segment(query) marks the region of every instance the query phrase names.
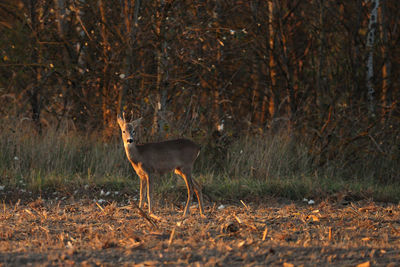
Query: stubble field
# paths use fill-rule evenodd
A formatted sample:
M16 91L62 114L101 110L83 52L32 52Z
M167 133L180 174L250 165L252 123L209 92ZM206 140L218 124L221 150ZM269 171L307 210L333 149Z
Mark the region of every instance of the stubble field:
M36 266L78 265L87 266L135 266L186 265L199 266L325 266L397 266L400 262L400 206L393 204L383 204L371 202L347 202L335 203L328 201L309 205L303 202L293 202L272 199L265 204L241 203L232 205L208 204L205 217L199 216L197 206L192 207L190 216L182 219L182 209L176 207L157 204L155 210L158 220L152 219L148 220L134 205L112 201L100 204L89 200L51 200L37 199L32 201L3 202L0 213L0 262L5 266L18 266L26 264Z

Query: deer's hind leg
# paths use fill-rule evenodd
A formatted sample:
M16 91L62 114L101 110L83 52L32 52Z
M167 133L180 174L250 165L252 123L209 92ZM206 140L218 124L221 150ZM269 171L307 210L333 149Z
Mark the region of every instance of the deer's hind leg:
M202 189L201 187L194 178L191 178L193 183L194 191L197 197L199 205L200 214L203 215L204 213L203 198L202 193Z
M148 207L148 211L150 215L152 212L152 208L151 204L153 191L153 184L151 178L150 180L150 175L147 174L146 176L147 180L146 178L147 186L147 193Z
M189 207L190 209L191 200L193 192L193 185L191 177L191 171L183 170L179 168L175 168L174 172L179 175L184 179L187 188L188 194L188 198L185 207L183 215L185 217L189 211L190 214L190 212Z

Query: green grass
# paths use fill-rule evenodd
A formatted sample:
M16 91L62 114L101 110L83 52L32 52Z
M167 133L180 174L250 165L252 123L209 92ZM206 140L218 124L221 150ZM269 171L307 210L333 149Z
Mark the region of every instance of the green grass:
M320 167L315 161L305 140L299 140L285 133L262 136L249 136L233 141L224 147L217 148L211 145L203 146L200 156L195 165L194 176L203 185L206 198L218 202L243 200L252 201L263 201L275 196L296 200L307 198L320 199L332 197L339 193L344 193L356 199L371 198L375 200L396 202L400 201L400 182L395 179L399 164L398 155L394 154L390 157L374 157L361 155L349 161L345 150L342 156ZM81 190L80 196L85 197L86 191L82 188L90 188L91 193L101 190L122 191L129 195L137 195L139 180L126 158L122 143L117 137L111 142L105 143L95 136L84 136L74 132L56 132L49 129L41 137L28 131L14 131L3 129L0 135L0 185L6 187L0 192L4 197L9 192L29 191L33 194L50 194L54 192L62 192L68 195L77 190ZM163 178L155 189L158 196L179 199L186 199L186 190L183 182L177 182L178 177L172 174Z

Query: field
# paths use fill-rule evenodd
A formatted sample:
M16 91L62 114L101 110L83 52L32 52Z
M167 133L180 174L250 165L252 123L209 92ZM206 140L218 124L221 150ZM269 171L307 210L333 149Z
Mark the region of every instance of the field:
M0 165L0 266L234 266L400 266L400 96L399 1L201 1L1 0L0 5ZM161 176L156 173L168 170L191 175L202 188L206 213L200 217L197 201L193 203L190 216L182 217L189 184L172 172ZM136 206L140 181L134 170L148 172L148 192L154 184L152 217ZM182 141L159 145L153 143L179 138L191 139L201 149ZM130 148L126 154L124 146L128 141Z
M155 211L158 219L147 218L133 205L125 201L106 201L101 204L88 199L75 199L71 197L61 200L40 198L29 201L15 201L3 202L0 213L0 262L5 266L18 266L28 264L35 266L75 265L92 266L126 265L149 266L171 265L191 266L258 266L262 265L295 266L325 266L396 266L400 261L400 205L375 203L371 201L353 202L343 200L339 202L323 201L310 205L305 202L271 199L263 204L247 203L243 202L232 205L207 202L206 216L200 216L196 205L192 206L190 216L182 219L182 208L167 202L163 205L156 203Z
M71 133L45 132L43 136L33 135L28 131L0 131L0 259L0 265L9 266L31 265L38 266L76 265L89 266L131 265L252 266L268 265L289 266L396 266L400 260L400 195L398 151L391 146L380 156L351 148L342 149L334 161L328 157L318 156L294 136L287 134L240 138L225 145L208 145L205 141L197 140L203 147L194 169L194 176L203 187L206 210L205 217L200 216L196 205L192 206L191 215L183 220L182 212L186 197L186 189L182 180L170 175L156 182L154 212L158 219L149 219L135 207L139 182L125 155L119 138L106 143L99 138ZM308 204L303 198L312 199L315 203Z

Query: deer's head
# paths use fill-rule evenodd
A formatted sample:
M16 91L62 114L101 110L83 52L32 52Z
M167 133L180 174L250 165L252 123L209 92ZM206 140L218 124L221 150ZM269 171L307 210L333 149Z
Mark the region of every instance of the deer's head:
M117 117L117 121L120 127L122 136L122 139L125 146L128 146L136 141L136 130L140 123L142 119L143 118L140 118L131 122L127 122L125 118L125 113L123 113L123 117L122 118L119 114Z

